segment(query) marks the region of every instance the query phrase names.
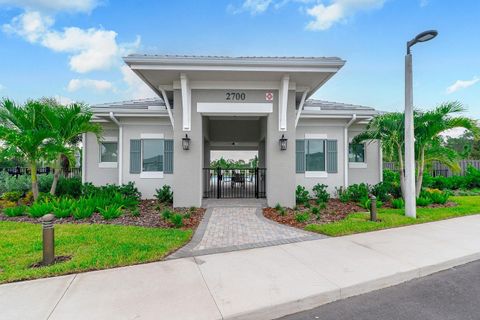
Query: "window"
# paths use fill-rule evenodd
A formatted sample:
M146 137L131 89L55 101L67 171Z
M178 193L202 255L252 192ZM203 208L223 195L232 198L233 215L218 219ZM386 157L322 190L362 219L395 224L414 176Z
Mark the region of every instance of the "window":
M117 162L118 156L118 143L116 142L101 142L100 145L100 162Z
M147 172L162 172L164 164L164 139L146 139L142 140L143 144L142 153L142 171Z
M349 144L349 162L357 162L361 163L365 162L365 144Z
M305 140L305 154L306 160L305 167L305 171L325 171L325 140L321 139L313 139L311 140Z

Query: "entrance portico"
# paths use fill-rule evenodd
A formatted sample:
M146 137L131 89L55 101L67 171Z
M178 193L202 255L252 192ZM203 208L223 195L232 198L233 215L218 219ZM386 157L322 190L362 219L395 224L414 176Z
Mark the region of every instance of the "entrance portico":
M125 62L164 100L173 130L173 163L175 170L175 177L173 182L174 198L174 206L180 207L193 206L200 206L203 198L203 169L208 151L220 143L236 142L241 135L251 131L248 126L235 129L232 121L258 121L260 138L254 142L258 143L259 158L262 153L266 169L266 194L268 205L272 206L277 203L290 207L295 206L296 167L295 148L296 128L306 99L312 94L343 66L344 61L337 58L240 58L218 57L152 56L133 55L125 58ZM283 136L288 140L287 150L280 150L279 139ZM182 140L187 134L191 145L187 151L182 148ZM224 125L226 131L221 135L211 127ZM224 137L223 141L216 137Z

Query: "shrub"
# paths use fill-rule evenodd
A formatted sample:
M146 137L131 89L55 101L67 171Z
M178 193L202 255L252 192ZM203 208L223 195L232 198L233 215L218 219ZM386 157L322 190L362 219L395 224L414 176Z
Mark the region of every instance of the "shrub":
M362 198L368 197L370 192L370 188L369 188L368 184L362 183L358 184L356 184L350 185L347 189L349 193L351 201L360 202Z
M56 218L60 219L61 218L66 218L71 216L73 211L74 205L75 200L68 198L59 198L57 199L52 201L53 209L53 214L54 214Z
M123 212L123 206L121 205L111 205L104 208L100 208L98 209L100 214L105 220L109 220L117 218L121 216Z
M320 208L318 207L314 207L312 208L311 209L311 214L315 215L318 218L316 219L320 219Z
M31 217L35 218L39 218L54 211L54 208L52 202L46 201L44 202L36 202L28 209L28 213Z
M281 207L278 211L278 212L281 216L285 216L286 215L286 211L285 208Z
M372 187L371 188L371 193L377 197L377 199L381 200L381 201L385 202L389 201L392 197L392 194L396 194L397 192L394 187L393 184L383 182L379 182L381 183L378 183Z
M276 211L280 211L282 208L282 206L278 203L277 203L274 208L275 208Z
M7 208L16 207L17 205L17 203L15 202L4 200L0 200L0 207L4 209Z
M171 187L168 185L163 185L162 188L156 190L155 198L160 202L163 203L173 203L173 192L171 191Z
M37 197L37 202L50 202L56 198L56 197L50 194L51 193L40 192L38 198Z
M10 192L6 192L2 195L2 199L8 201L14 202L18 202L23 195L23 192L19 191L8 191Z
M417 198L417 202L416 200L418 206L423 206L421 207L427 206L431 204L432 204L432 200L430 198L426 197L421 197Z
M191 206L189 209L189 212L192 213L196 212L197 208L195 206Z
M15 191L19 191L23 193L28 192L31 188L31 179L29 175L21 175L17 177L13 176L6 172L0 172L0 193L2 194L6 192Z
M341 202L345 203L350 201L350 195L349 190L341 186L340 187L336 187L335 190L336 194L338 198Z
M181 214L175 213L170 217L170 221L174 226L175 228L179 228L183 226L183 216Z
M139 217L140 215L140 211L138 207L130 210L131 215L135 217Z
M26 193L25 196L22 200L23 203L27 205L30 205L34 200L33 193L34 192L30 191Z
M304 213L297 213L295 216L295 220L300 223L303 223L309 220L309 214L306 212L302 212Z
M105 197L109 197L113 194L119 193L126 198L132 199L136 199L137 201L141 201L141 194L138 190L133 182L129 182L128 184L123 184L119 186L113 184L109 184L102 186L95 186L91 183L85 183L82 187L82 195L86 196Z
M404 208L404 200L401 198L396 198L398 199L393 199L391 203L392 203L392 207L396 209L400 209Z
M77 201L75 201L73 206L72 213L73 217L78 220L81 219L85 219L90 218L93 214L95 210L96 206L95 198L80 197Z
M82 183L81 178L74 177L72 178L68 178L60 177L60 178L57 185L56 191L56 195L59 196L69 196L75 198L77 198L81 196L82 192Z
M171 218L172 214L172 213L169 209L165 209L162 213L162 215L161 213L163 219L167 220Z
M319 209L321 210L326 209L327 205L327 203L323 202L322 202L318 204Z
M480 186L480 170L473 167L474 166L469 165L467 168L466 173L464 178L466 187L469 188L479 188Z
M450 193L449 191L443 191L436 189L427 188L421 191L421 197L424 197L430 199L432 203L439 204L445 204L448 200Z
M309 192L303 186L297 185L296 192L295 191L296 197L296 203L299 204L306 204L310 198Z
M363 198L361 202L360 203L361 206L366 209L369 210L371 209L371 199L367 198ZM379 208L381 208L383 206L383 202L382 201L377 199L376 203L376 207Z
M16 217L24 215L26 211L26 206L20 205L22 206L18 206L6 208L3 211L4 214L9 217Z
M330 196L328 192L327 193L327 188L328 186L324 184L316 184L312 189L312 190L315 195L315 199L316 197L317 201L326 202L329 200Z

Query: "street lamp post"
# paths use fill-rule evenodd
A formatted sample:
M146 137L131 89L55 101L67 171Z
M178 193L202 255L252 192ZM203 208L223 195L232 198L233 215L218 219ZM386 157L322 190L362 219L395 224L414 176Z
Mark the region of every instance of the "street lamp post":
M415 157L414 126L413 103L413 79L412 62L411 47L417 43L421 42L425 42L430 40L437 36L438 32L435 30L429 30L419 34L413 39L407 42L407 52L405 58L405 191L405 215L411 217L416 217L416 197L415 174Z

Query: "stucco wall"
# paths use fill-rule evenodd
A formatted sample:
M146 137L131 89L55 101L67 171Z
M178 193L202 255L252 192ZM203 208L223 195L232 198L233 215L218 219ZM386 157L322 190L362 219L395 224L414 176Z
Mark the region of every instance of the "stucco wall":
M84 141L85 149L85 161L86 167L85 178L85 182L90 182L98 186L107 184L118 183L118 168L102 168L99 166L100 160L100 146L95 134L90 133L86 135L86 141ZM109 124L103 124L103 138L114 138L118 139L118 129Z
M173 132L169 120L164 118L155 118L153 119L141 119L121 121L123 128L123 161L122 165L123 175L123 183L133 181L141 193L143 198L149 199L154 197L155 190L166 184L167 185L173 186L173 174L164 174L163 178L141 178L139 174L130 174L130 139L141 139L141 134L163 134L165 139L173 139ZM176 168L174 166L174 174Z
M380 144L376 141L374 141L365 143L366 150L365 153L365 163L366 167L358 168L352 168L352 164L349 165L349 185L361 183L376 184L381 181L381 168L382 162L380 148ZM350 128L348 136L349 136L349 141L361 132L364 127L360 126L355 126Z
M302 119L302 120L297 127L296 139L305 139L305 134L326 134L328 139L337 140L337 148L338 152L337 154L338 168L337 173L327 173L327 177L323 178L307 178L304 173L296 173L296 185L301 185L307 188L311 192L312 187L318 183L328 185L327 191L333 196L336 187L342 186L344 183L344 161L345 157L343 152L344 148L344 129L346 121L342 120L328 119Z
M318 183L328 185L327 189L331 196L335 196L335 188L344 185L344 163L345 159L344 130L347 121L339 119L302 119L299 123L296 134L296 139L305 139L305 134L326 134L328 139L333 139L337 140L337 148L338 152L337 157L338 173L327 173L327 177L323 178L307 178L304 173L296 173L296 185L300 185L304 186L311 192L312 187ZM349 162L348 181L348 185L364 182L370 184L375 184L380 182L381 176L380 170L381 164L381 157L380 146L378 142L366 143L366 150L365 154L366 162L366 168L350 168L351 166ZM349 143L352 138L365 129L365 125L354 125L348 129Z

